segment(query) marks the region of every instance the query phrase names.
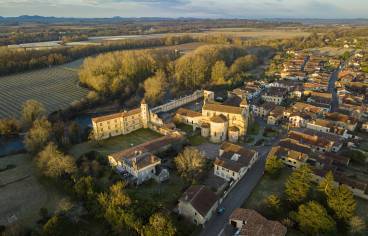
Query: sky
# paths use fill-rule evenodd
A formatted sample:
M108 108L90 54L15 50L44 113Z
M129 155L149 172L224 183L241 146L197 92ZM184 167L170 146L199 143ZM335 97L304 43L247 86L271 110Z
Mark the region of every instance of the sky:
M0 16L39 15L46 16L69 17L111 17L115 16L128 17L175 17L222 18L245 18L249 19L256 18L319 18L323 19L340 18L368 18L368 0L0 0Z

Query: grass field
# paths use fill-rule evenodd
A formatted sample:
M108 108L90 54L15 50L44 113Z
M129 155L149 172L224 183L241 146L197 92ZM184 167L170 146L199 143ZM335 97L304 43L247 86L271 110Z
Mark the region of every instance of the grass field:
M126 135L117 136L106 140L101 141L99 145L92 142L87 142L75 145L68 152L75 157L78 157L85 153L92 151L97 151L104 155L105 155L120 151L127 148L138 145L147 141L149 141L155 138L161 137L161 135L155 132L148 129L141 129Z
M31 157L25 154L19 154L0 158L0 169L9 165L13 165L13 168L0 172L0 225L6 225L10 222L8 220L12 218L16 219L22 226L29 227L34 225L39 218L39 212L40 208L45 207L51 212L55 210L61 199L65 196L52 186L46 186L40 183L35 174L35 169L32 162Z
M279 178L274 178L267 175L263 176L261 180L253 191L248 199L243 205L242 207L246 208L255 209L260 209L264 199L271 194L275 194L280 195L283 193L284 188L284 184L286 181L287 177L291 174L291 170L286 168L284 168Z
M22 104L27 100L32 99L38 100L44 104L48 112L66 108L74 101L79 100L87 94L88 90L82 88L78 86L78 73L71 69L66 69L60 66L13 75L0 77L0 118L11 117L19 117Z

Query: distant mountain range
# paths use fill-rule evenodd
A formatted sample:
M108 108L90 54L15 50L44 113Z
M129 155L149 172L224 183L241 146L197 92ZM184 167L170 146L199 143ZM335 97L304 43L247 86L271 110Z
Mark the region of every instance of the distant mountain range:
M4 17L0 16L0 24L10 24L33 23L53 24L56 23L107 23L130 22L134 21L137 22L151 22L158 21L181 20L213 20L215 19L193 18L173 18L151 17L146 17L128 18L117 16L109 18L85 18L63 17L38 16L38 15L31 16L29 15L21 15L23 16L11 17ZM284 23L288 22L292 22L306 24L341 24L360 25L364 25L368 24L368 18L346 19L319 19L305 18L307 19L299 18L266 18L262 19L220 19L223 20L245 20L254 21L277 22Z

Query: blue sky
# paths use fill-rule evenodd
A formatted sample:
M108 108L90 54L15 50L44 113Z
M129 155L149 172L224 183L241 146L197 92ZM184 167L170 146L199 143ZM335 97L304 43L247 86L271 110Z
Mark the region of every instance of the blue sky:
M53 16L76 17L110 17L114 16L131 17L194 17L217 18L272 18L276 17L289 18L368 18L368 0L0 0L0 16L34 15Z

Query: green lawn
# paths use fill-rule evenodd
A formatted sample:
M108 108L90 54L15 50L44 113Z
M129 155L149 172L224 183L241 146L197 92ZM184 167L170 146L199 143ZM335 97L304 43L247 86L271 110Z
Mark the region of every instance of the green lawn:
M286 168L284 168L281 173L281 175L277 178L272 177L268 175L264 175L261 180L257 185L246 202L244 203L242 207L245 208L256 209L254 210L260 209L263 201L266 197L272 194L282 195L284 188L284 184L286 181L287 177L291 174L291 170Z
M20 154L16 155L6 156L0 158L0 167L12 166L14 167L0 172L0 225L7 224L7 217L14 215L18 220L19 225L22 227L35 227L36 221L40 219L39 210L43 207L48 209L48 211L52 213L58 206L60 201L64 198L68 198L68 196L55 187L55 185L47 183L47 181L40 181L37 171L31 157L26 154Z
M178 200L188 186L184 180L171 171L169 180L162 183L158 183L153 180L147 182L141 185L135 187L131 187L127 189L128 194L134 199L138 200L140 202L154 202L154 205L158 206L161 208L172 209L175 207Z
M176 127L181 130L185 132L186 133L188 134L186 135L191 135L193 132L193 127L189 125L181 123L177 124L176 123Z
M192 136L188 137L188 138L190 145L195 146L197 146L207 142L208 140L205 138L199 135L196 135Z
M135 146L154 139L162 136L162 135L151 130L147 129L141 129L126 135L122 135L103 140L98 144L91 142L86 142L73 146L68 152L75 157L78 157L87 152L92 151L98 151L103 155L107 155L130 147Z

